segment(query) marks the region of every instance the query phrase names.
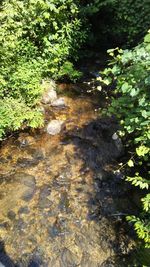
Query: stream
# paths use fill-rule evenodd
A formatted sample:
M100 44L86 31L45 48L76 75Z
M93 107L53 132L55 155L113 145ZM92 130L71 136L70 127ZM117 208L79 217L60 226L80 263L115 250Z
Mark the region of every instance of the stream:
M46 124L52 119L63 120L65 126L60 133L54 136L48 134L45 129L33 130L24 130L3 141L0 151L0 238L5 247L5 251L16 265L20 267L36 266L49 267L98 267L127 266L129 255L135 245L134 236L125 219L126 214L132 214L135 207L131 186L123 180L121 175L114 171L118 169L117 160L121 153L115 141L111 138L118 126L113 119L102 119L98 110L106 100L104 94L87 92L90 85L84 84L71 85L59 84L59 91L64 99L66 106L62 108L56 108L46 107Z

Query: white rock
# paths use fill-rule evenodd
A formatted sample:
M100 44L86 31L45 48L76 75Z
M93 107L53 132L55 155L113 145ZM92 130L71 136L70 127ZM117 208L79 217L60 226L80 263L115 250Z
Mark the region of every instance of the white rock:
M56 107L64 107L65 106L65 102L64 98L59 98L55 100L51 103L51 106Z
M118 133L114 133L112 136L112 137L113 140L117 140L119 138L117 134Z
M119 153L121 154L119 155L123 154L124 150L122 142L120 138L117 133L115 133L112 135L112 139L113 139L115 144L117 148Z
M48 124L47 129L47 133L51 135L56 135L60 133L63 127L64 123L63 121L57 120L53 120Z

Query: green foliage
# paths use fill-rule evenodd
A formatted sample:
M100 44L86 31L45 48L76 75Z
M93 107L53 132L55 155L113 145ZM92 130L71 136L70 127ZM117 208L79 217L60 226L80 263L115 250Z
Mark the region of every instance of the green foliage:
M13 60L18 61L22 57L26 59L32 58L38 59L38 62L44 63L44 71L51 76L55 76L62 64L70 57L77 58L77 50L85 39L86 36L85 31L81 31L81 21L78 14L79 12L78 1L68 0L54 1L44 0L27 0L23 1L15 0L13 1L5 0L3 6L3 11L0 13L2 24L0 35L0 39L2 42L2 56L7 58L7 61Z
M70 78L70 80L72 80L74 82L82 76L82 73L74 69L74 67L72 63L68 61L66 61L61 67L58 73L58 78L64 77L65 79L65 76Z
M0 12L1 27L0 30L0 89L0 98L4 103L1 107L1 112L7 117L1 116L1 124L0 139L6 130L17 129L27 120L27 125L34 126L40 125L39 114L35 109L40 99L42 92L41 79L47 77L56 79L62 76L68 77L73 80L77 80L79 73L73 68L73 64L68 61L78 59L77 50L86 39L86 31L82 29L82 23L79 14L79 1L67 0L26 0L22 1L18 0L4 0L1 5ZM15 108L15 114L11 114L11 107L16 105L13 104L16 103L18 107ZM22 108L22 113L25 113L24 118L19 109ZM35 118L37 113L37 119Z
M23 126L29 126L35 128L38 126L42 126L43 125L43 121L42 114L38 109L32 109L29 107L24 103L23 102L13 98L9 97L10 98L4 98L1 100L0 101L0 140L4 134L8 131L17 130Z
M149 13L150 7L150 1L148 0L142 0L144 1L138 0L134 1L130 0L124 0L120 1L116 0L114 5L115 21L113 29L113 31L117 38L120 38L120 35L127 42L132 44L138 41L146 33L150 26L150 11Z
M150 185L149 159L150 153L150 76L150 31L144 39L144 42L136 47L132 50L111 49L108 52L112 59L110 62L109 67L105 69L102 73L101 81L106 85L111 84L115 87L115 94L112 98L112 101L108 109L107 114L113 113L120 121L122 128L120 132L121 136L127 136L128 143L132 149L131 155L132 155L127 164L131 169L132 177L128 176L126 179L134 185L146 190L148 190ZM133 223L139 237L145 241L147 247L150 247L150 226L149 222L150 208L150 195L148 194L142 199L143 205L142 219L134 217L130 217Z
M138 218L134 216L127 216L127 220L133 223L134 225L134 227L138 235L138 237L142 239L145 243L147 248L149 248L150 246L150 225L149 218L147 219L144 218L143 220L140 218Z
M30 106L34 106L38 101L40 98L42 92L42 88L40 84L41 75L41 71L39 66L38 66L37 62L26 62L22 61L24 62L17 62L19 63L14 65L3 67L1 73L0 98L1 97L14 97L12 98L23 100L26 104Z
M91 42L97 42L101 44L101 45L105 44L105 47L110 47L115 44L126 45L124 46L130 45L134 45L141 40L146 33L150 26L150 0L143 0L145 1L137 0L136 1L130 0L121 0L123 1L117 0L87 0L83 9L83 14L90 17L90 21L92 25L92 30L94 34L91 32L90 38Z

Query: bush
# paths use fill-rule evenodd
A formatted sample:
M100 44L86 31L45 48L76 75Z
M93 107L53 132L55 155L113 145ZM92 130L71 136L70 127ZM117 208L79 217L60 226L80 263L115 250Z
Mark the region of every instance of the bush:
M77 51L81 44L85 41L86 33L82 28L82 24L79 15L79 2L71 0L62 0L58 1L54 0L26 0L22 1L18 0L3 0L0 10L1 25L0 32L0 41L1 45L0 50L0 65L1 69L0 76L0 97L2 102L1 112L7 117L1 116L1 124L0 139L6 130L18 129L25 120L29 126L34 125L38 126L39 113L37 113L37 121L35 107L40 99L42 92L41 79L47 77L58 79L64 76L74 80L78 78L79 73L74 69L73 64L68 61L78 59ZM13 105L16 114L10 114ZM22 113L27 113L23 115L19 112L22 107ZM15 108L15 102L19 106ZM35 124L31 118L34 117Z
M147 31L150 27L150 0L143 0L145 1L137 0L136 1L130 0L95 0L91 1L85 1L85 6L83 9L83 13L88 16L90 21L92 25L92 30L90 36L90 40L92 44L95 43L98 47L101 43L104 47L112 47L112 45L131 46L135 45L143 38Z
M42 114L38 109L32 109L29 107L24 103L23 102L13 98L9 97L10 98L3 98L3 100L0 100L0 139L2 138L5 133L7 133L8 129L10 131L14 131L20 129L23 125L25 126L23 127L28 126L35 128L43 125L43 121Z
M127 181L129 181L135 186L137 186L146 191L148 191L150 184L149 160L150 150L150 90L149 92L150 84L150 31L146 36L143 43L139 45L132 50L122 50L117 48L109 50L109 55L113 58L110 62L110 66L102 72L103 82L107 85L112 83L115 88L115 96L112 97L112 101L108 109L107 114L116 114L116 117L119 119L122 126L122 131L120 131L120 136L126 136L126 142L128 142L131 149L130 154L131 155L127 164L131 169L131 175L127 176ZM150 194L147 192L146 196L142 199L143 209L139 218L132 216L128 217L129 220L134 223L135 229L139 237L143 239L147 247L150 247Z
M1 17L2 25L0 35L2 43L2 56L8 63L13 60L17 63L20 58L24 58L28 60L33 58L44 64L44 72L47 74L55 77L60 67L69 58L77 58L77 50L85 39L86 36L85 31L81 31L81 21L79 17L79 8L78 1L68 0L53 1L39 0L27 0L23 1L15 0L13 1L5 0L3 6L3 11L1 11Z
M120 1L116 0L115 2L114 0L114 15L115 19L113 24L112 31L113 36L115 36L116 41L119 40L127 45L134 45L138 43L143 38L147 31L150 27L150 12L149 14L150 6L150 1L148 0L142 0L144 1L138 0L134 1L130 0L124 0Z

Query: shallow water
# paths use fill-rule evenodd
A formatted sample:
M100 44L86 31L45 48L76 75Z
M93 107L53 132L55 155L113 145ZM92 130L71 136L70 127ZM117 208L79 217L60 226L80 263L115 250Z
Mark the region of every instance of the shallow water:
M78 87L68 86L66 95L66 85L60 85L60 90L64 96L67 107L62 109L46 108L46 123L52 119L60 119L64 121L65 127L59 136L49 136L44 129L36 131L24 131L3 142L0 152L0 237L5 244L6 252L18 266L27 267L31 261L38 265L32 266L65 267L95 267L128 266L126 257L135 245L130 229L125 221L125 215L133 212L134 203L131 207L131 189L129 185L124 183L120 176L113 174L118 165L116 161L120 152L111 137L117 127L113 120L101 120L97 109L104 101L104 96L84 93L84 85L81 94L76 95Z

